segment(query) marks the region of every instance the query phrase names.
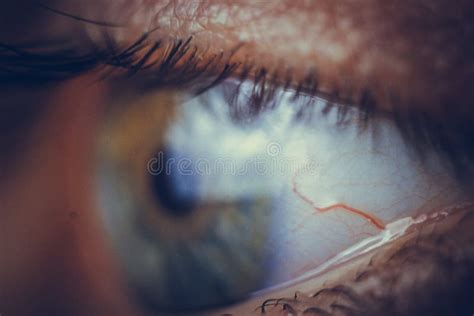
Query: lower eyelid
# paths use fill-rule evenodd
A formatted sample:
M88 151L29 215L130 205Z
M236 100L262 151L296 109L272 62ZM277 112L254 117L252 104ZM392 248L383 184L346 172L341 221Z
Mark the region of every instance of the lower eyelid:
M388 298L397 303L400 309L406 311L419 305L419 301L409 299L422 295L430 302L436 299L447 300L453 300L449 306L456 306L456 295L449 295L438 297L437 289L423 287L423 284L431 282L436 279L437 286L454 287L447 282L457 278L472 277L472 271L466 270L458 272L448 271L445 264L448 259L452 264L461 264L465 255L471 260L469 241L473 236L469 228L474 218L471 205L460 209L441 221L428 223L419 227L402 238L377 250L345 263L309 280L285 289L259 297L255 297L237 306L219 310L210 315L230 314L235 315L244 315L279 314L289 304L295 311L303 312L313 307L321 311L332 312L332 303L340 304L353 311L355 315L380 315L378 308L384 308L379 301ZM421 289L425 292L413 295L410 291L414 284L417 291ZM418 273L420 269L431 272L423 276ZM457 304L470 304L460 298ZM451 275L440 279L438 273ZM439 258L441 263L437 265L435 258ZM404 275L405 286L400 275ZM458 306L461 311L466 306ZM444 242L450 240L456 243ZM380 293L380 297L373 293Z

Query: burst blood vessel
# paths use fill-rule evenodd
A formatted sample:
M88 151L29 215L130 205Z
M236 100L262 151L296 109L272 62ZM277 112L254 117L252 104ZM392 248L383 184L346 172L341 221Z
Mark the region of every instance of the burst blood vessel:
M292 190L299 198L312 207L315 211L320 212L328 212L337 209L341 209L345 211L355 215L363 218L373 225L375 227L380 230L384 230L385 226L384 222L375 216L358 209L342 203L333 204L326 207L320 207L315 204L315 202L310 199L299 191L298 188L296 179L300 172L300 170L294 174L292 184Z

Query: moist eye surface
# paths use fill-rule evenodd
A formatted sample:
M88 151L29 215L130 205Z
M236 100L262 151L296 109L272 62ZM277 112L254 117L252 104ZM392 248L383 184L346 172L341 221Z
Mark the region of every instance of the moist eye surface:
M380 121L377 126L377 142L370 130L362 133L355 123L359 114L355 108L347 110L347 124L340 124L337 111L325 113L326 100L303 95L296 99L291 91L277 90L272 106L255 111L249 101L254 86L250 83L241 84L238 96L230 100L228 92L235 84L225 81L197 97L183 97L183 92L163 91L118 107L105 125L99 148L98 171L98 193L102 204L104 221L117 253L117 260L131 286L146 303L159 310L192 310L226 304L246 298L253 293L284 284L314 271L352 245L377 234L393 221L430 212L459 201L462 197L455 182L433 157L430 165L417 164L389 121ZM302 107L313 109L301 116Z

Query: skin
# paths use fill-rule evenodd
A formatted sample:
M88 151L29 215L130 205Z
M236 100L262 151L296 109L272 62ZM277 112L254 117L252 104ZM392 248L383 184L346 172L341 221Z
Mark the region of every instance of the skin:
M291 70L295 81L301 81L312 68L316 70L320 91L329 93L337 87L345 98L358 99L364 88L370 88L380 111L410 113L415 110L427 113L433 122L449 121L453 127L460 119L474 124L474 113L471 106L473 65L467 38L472 38L472 6L468 0L454 4L444 0L420 1L415 4L408 0L390 1L361 0L352 2L254 1L123 1L97 1L79 4L73 1L49 4L62 10L99 21L109 21L128 26L110 29L111 36L124 47L132 43L145 31L161 26L153 36L183 39L193 35L193 42L209 52L230 51L240 46L230 59L236 62L248 61L276 72L282 64ZM93 69L67 80L41 87L0 85L6 120L13 122L8 130L2 125L1 141L0 220L0 313L9 315L147 315L125 285L99 220L93 182L95 143L110 100L114 77L98 82L99 70ZM311 312L316 315L325 315L316 308L341 316L350 309L354 315L418 315L472 314L474 306L467 293L473 293L474 257L471 209L467 206L442 221L428 222L399 241L330 271L310 282L250 300L241 305L214 311L216 315L227 313L238 315L261 314L257 308L267 298L288 298L287 303L268 308L267 313ZM34 29L42 40L65 34L78 49L86 50L91 40L101 46L100 27L78 21L35 7L26 1L0 5L1 42L28 40ZM308 298L323 289L337 289L314 298ZM25 108L28 115L13 116L18 107ZM351 297L342 295L341 284L351 290ZM295 291L303 293L294 298Z

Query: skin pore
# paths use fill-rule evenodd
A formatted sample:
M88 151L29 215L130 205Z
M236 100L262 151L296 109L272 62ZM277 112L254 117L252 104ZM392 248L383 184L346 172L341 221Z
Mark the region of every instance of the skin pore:
M59 1L44 4L63 13L57 13L26 1L0 5L1 19L0 43L12 45L25 42L52 42L65 39L76 55L86 54L90 49L106 47L104 30L118 47L129 47L145 32L151 31L146 44L137 54L144 58L156 40L192 39L192 45L200 51L200 64L221 53L226 56L218 62L239 65L234 72L237 77L251 63L248 79L257 78L261 68L276 76L275 82L295 88L303 81L302 90L317 90L326 95L334 94L357 105L365 91L370 91L374 110L409 118L421 113L431 126L439 126L437 137L454 142L454 151L463 153L461 163L472 162L471 130L474 114L471 105L473 94L470 83L473 76L472 49L474 6L468 1L458 1L455 5L445 0L423 1L381 1L369 0L347 1L196 1L122 0L118 1ZM108 103L114 82L124 70L113 68L113 75L98 81L112 66L97 65L63 80L40 85L0 81L2 116L1 136L0 225L0 314L12 315L146 315L123 284L99 220L99 211L94 198L93 180L95 141ZM473 216L469 207L441 221L427 223L396 242L348 263L303 284L213 312L217 315L282 314L332 315L471 315L474 311L471 296L474 282ZM129 82L135 83L153 71L153 67L139 71ZM148 57L147 63L160 58L158 49ZM259 308L266 299L281 299L268 302L266 309ZM402 124L401 128L414 129L411 124ZM184 58L178 65L186 66Z

